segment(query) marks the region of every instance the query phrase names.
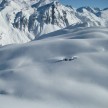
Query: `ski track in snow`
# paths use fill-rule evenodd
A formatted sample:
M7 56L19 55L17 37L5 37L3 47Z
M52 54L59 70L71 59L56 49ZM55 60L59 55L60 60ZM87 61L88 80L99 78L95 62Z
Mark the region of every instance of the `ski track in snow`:
M5 46L0 48L0 108L40 108L107 108L108 106L108 48L108 28L84 28L72 29L70 27L65 29L46 35L42 38L25 44L17 44Z

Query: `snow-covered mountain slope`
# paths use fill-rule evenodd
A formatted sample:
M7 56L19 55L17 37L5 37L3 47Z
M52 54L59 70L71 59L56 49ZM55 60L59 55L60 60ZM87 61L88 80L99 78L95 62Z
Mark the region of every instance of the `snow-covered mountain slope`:
M39 36L43 34L46 34L50 32L55 31L59 29L61 29L68 26L72 24L80 23L81 22L75 15L74 9L71 9L64 6L58 2L53 2L51 3L38 8L36 13L32 15L34 16L30 17L30 22L31 20L30 24L32 25L30 25L31 27L29 28L30 32L33 31L35 36L36 33ZM37 27L37 23L38 21L38 25ZM38 33L35 32L38 31Z
M84 28L80 26L78 29L73 29L73 25L67 28L51 34L44 39L39 40L30 42L25 44L15 45L11 45L5 46L0 48L0 63L0 107L3 108L43 108L107 108L108 106L108 48L108 28L98 27L93 27Z
M70 25L76 25L80 23L87 23L87 27L96 26L108 27L108 9L101 10L97 8L93 9L89 7L84 7L77 9L67 6L65 6L58 2L53 0L2 0L0 4L0 43L1 45L5 45L15 43L23 43L28 42L37 38L44 34L46 34L57 30L62 29Z
M104 13L104 10L102 10L95 8L94 9L89 7L83 7L78 9L77 8L78 15L77 13L77 17L79 17L83 23L87 22L89 25L88 24L89 28L91 26L99 26L108 27L107 21L108 21L107 15L108 17L107 9ZM102 14L103 12L104 17L102 17L98 14Z
M70 39L86 39L101 38L106 38L107 40L108 36L108 26L107 28L105 27L88 27L88 23L80 23L82 24L77 24L69 26L66 28L59 30L57 30L57 31L46 34L43 35L36 39L39 40L43 39L47 39L49 38L53 40L55 37L59 39L59 38Z

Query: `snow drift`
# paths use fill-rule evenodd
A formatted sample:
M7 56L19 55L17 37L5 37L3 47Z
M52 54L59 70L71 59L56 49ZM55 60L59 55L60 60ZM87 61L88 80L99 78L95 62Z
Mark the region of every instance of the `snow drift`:
M49 108L73 108L71 107L80 108L107 108L108 106L108 66L108 35L107 37L108 32L107 28L100 28L95 27L83 28L83 27L73 30L72 26L67 28L56 32L51 34L46 37L29 43L17 45L10 45L0 48L0 63L0 107L5 108L34 108L38 107L39 108L44 108L42 107ZM96 32L100 30L100 33ZM52 35L56 34L56 36ZM78 35L81 34L81 36Z

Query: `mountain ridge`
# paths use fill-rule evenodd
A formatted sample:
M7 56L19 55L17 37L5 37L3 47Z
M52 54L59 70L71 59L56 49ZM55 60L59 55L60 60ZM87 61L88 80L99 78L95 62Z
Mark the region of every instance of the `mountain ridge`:
M53 0L21 0L23 1L15 0L17 1L11 0L3 0L0 5L0 20L1 18L0 25L0 38L1 36L0 43L2 45L4 45L16 43L25 43L33 40L36 38L40 37L41 35L56 31L57 30L62 29L71 25L76 25L81 23L87 23L87 27L93 27L95 26L100 27L98 26L104 27L108 27L108 18L106 17L108 14L108 10L107 8L102 10L97 8L98 9L94 9L89 7L82 7L77 9L67 6L64 5L57 1Z

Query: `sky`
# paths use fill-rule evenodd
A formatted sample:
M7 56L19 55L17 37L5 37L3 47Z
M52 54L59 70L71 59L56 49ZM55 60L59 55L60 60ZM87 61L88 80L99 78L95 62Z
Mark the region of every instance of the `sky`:
M104 8L108 7L108 0L58 0L64 4L68 4L73 6L71 7L76 7L76 8L80 7L85 6L95 7Z

